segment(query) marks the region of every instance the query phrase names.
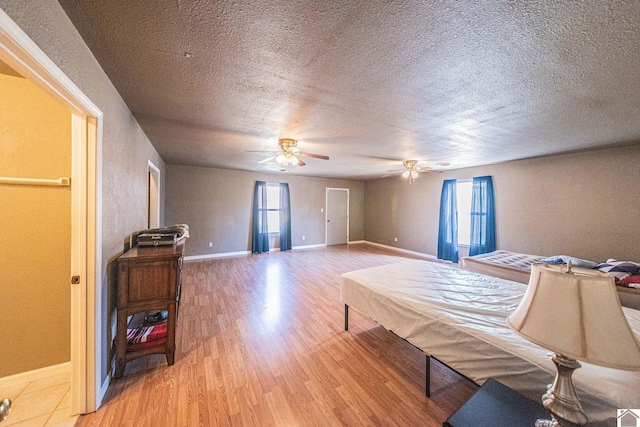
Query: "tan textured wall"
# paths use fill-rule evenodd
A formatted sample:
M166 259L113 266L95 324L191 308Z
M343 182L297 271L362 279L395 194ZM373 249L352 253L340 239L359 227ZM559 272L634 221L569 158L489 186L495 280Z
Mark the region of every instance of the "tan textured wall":
M361 240L364 236L364 183L360 181L314 178L283 174L268 174L189 166L167 165L166 210L167 223L187 223L190 227L190 238L185 249L187 255L202 255L246 251L251 249L250 232L253 193L255 181L260 180L268 182L289 182L292 210L292 246L316 245L325 243L325 214L320 210L325 208L326 187L350 188L350 240ZM212 242L212 248L208 247L208 242ZM307 238L302 240L303 235Z
M492 174L496 196L498 249L545 255L567 254L600 262L610 258L640 261L640 205L637 201L638 184L640 179L640 145L602 150L553 156L431 174L424 174L412 185L398 177L369 181L365 184L365 240L394 246L393 237L398 236L397 246L433 255L437 254L438 219L441 187L444 179L463 179Z
M102 326L97 332L100 379L105 380L110 359L111 325L116 283L115 260L124 248L125 241L132 231L145 228L147 220L147 161L151 160L161 171L161 207L164 201L164 163L141 129L131 112L57 1L53 0L24 1L0 0L0 6L80 89L104 114L102 154L102 196L101 201L102 261L99 267L102 277L96 292L101 301L96 318ZM161 208L161 223L164 219L164 209Z
M4 326L0 341L0 377L70 361L70 285L71 199L70 187L53 187L10 185L0 184L0 234L3 246L0 264L0 324ZM30 82L22 78L0 75L0 176L55 179L61 176L71 176L71 113Z

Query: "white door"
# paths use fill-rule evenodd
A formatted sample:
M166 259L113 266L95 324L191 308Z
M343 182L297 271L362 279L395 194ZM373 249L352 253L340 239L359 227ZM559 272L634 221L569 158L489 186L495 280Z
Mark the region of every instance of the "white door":
M327 188L326 193L326 245L333 245L346 244L348 241L349 219L348 221L349 209L349 189Z

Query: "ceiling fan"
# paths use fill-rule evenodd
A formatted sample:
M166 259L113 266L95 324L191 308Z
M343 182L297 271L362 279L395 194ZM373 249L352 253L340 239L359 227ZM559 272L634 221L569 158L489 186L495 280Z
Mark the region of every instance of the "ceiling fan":
M276 153L272 156L257 163L265 163L275 159L278 164L282 166L304 166L306 163L299 157L306 157L329 160L328 156L303 152L297 147L297 140L288 138L282 138L278 141L281 151Z
M415 181L415 180L419 175L419 173L432 172L433 170L429 168L424 167L420 168L416 167L418 160L406 160L402 162L405 169L395 170L389 171L389 174L382 176L384 177L388 176L394 173L402 172L402 176L409 179L410 184Z

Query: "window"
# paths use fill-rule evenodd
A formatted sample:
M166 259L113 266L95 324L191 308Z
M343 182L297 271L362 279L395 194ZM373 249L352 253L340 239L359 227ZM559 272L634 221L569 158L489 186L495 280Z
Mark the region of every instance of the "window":
M267 183L267 215L268 233L280 233L280 185L276 183Z
M453 179L443 181L440 206L438 237L438 259L450 260L454 263L458 263L458 245L469 247L469 256L496 251L495 205L493 185L491 176L483 176L481 177L474 177L472 181L468 180L460 181Z
M270 237L279 235L280 250L284 251L292 249L291 235L291 212L289 187L288 183L267 183L263 181L255 181L252 214L251 241L252 253L259 254L265 252L269 252L269 242L275 240Z
M471 211L472 193L473 182L470 180L457 180L456 185L457 206L458 218L458 245L470 246Z

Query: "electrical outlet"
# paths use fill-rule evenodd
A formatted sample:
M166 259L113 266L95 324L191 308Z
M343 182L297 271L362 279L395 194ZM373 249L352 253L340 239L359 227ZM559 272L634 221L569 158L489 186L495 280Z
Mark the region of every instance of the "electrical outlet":
M306 236L303 235L302 238L303 242L306 238Z
M212 242L209 242L208 244L208 248L209 246L211 249L212 245Z
M394 237L394 242L397 242L398 240L398 238L396 237Z

